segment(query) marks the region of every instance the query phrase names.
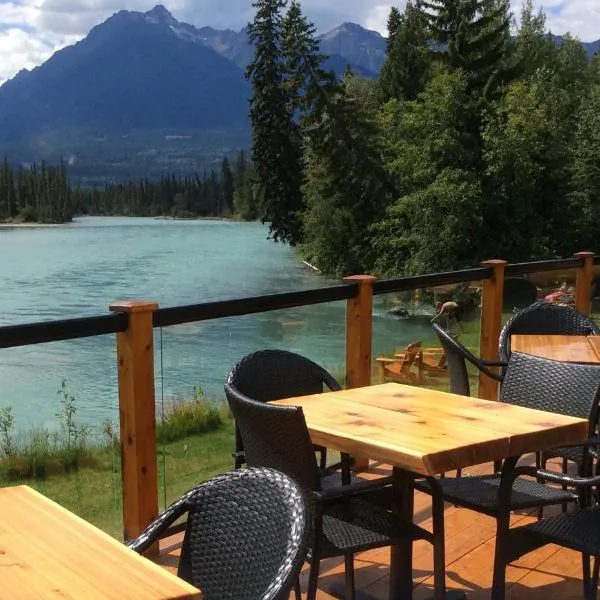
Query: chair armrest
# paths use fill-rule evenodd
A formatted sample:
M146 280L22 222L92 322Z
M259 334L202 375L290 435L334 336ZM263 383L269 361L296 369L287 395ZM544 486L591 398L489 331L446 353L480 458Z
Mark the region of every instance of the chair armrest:
M483 365L493 367L507 367L507 362L499 360L489 360L479 359L479 360Z
M555 472L528 466L515 468L515 473L517 477L521 475L528 475L543 481L560 484L569 485L573 487L588 487L600 485L600 476L590 477L571 476L563 473Z
M384 488L392 485L394 479L390 476L386 476L366 481L361 481L339 486L325 490L321 490L313 492L316 499L325 502L334 501L371 492L375 490Z
M187 493L172 504L151 523L150 523L138 537L133 540L126 541L127 547L141 554L161 538L163 533L176 521L188 511L188 500L189 496L196 492L194 488Z

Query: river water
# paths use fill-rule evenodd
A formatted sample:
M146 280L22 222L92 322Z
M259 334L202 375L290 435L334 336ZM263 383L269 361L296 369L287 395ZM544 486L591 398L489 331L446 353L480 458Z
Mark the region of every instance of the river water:
M220 221L179 221L142 218L85 218L64 226L32 228L0 228L0 325L28 323L47 320L106 314L110 303L125 299L149 298L164 307L314 288L340 283L324 278L302 264L294 250L267 240L267 228L261 224ZM282 348L303 353L337 374L343 371L345 344L345 302L340 302L255 315L196 323L155 330L156 390L158 404L190 395L194 387L201 386L209 396L220 397L227 372L234 363L248 352L264 348ZM56 413L60 406L59 388L64 379L76 399L78 420L99 428L104 421L118 422L115 335L0 350L0 407L11 405L18 429L56 426ZM374 299L374 353L390 353L395 348L430 335L427 318L402 320L388 314L381 298Z

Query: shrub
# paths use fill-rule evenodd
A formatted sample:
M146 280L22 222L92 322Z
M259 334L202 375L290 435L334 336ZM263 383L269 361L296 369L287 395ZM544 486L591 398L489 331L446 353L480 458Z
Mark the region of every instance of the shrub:
M218 429L223 424L225 413L224 408L207 399L201 387L194 387L191 400L181 399L175 399L169 403L165 409L163 420L157 423L157 439L159 443L166 443L178 440L190 435L199 434Z

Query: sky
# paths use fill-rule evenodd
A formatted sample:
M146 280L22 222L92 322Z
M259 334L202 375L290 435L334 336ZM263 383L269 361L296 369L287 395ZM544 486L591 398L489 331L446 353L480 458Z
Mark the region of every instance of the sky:
M57 50L84 37L93 26L100 23L118 10L124 9L144 12L151 9L160 0L0 0L0 83L13 76L22 68L30 69L42 63ZM404 0L302 0L303 12L316 25L319 32L323 32L345 21L352 21L385 34L385 26L390 7L395 5L402 9ZM252 0L161 0L176 19L196 25L239 30L253 17ZM548 28L555 34L571 33L584 41L600 40L600 0L534 0L535 8L543 8L547 15ZM511 0L516 16L520 12L521 0Z

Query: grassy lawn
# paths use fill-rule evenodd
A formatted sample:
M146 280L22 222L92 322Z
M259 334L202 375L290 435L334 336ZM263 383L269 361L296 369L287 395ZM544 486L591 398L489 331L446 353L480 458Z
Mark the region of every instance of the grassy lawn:
M83 461L79 468L69 473L51 474L44 478L8 480L0 476L0 486L27 484L71 511L117 538L122 539L122 517L120 460L119 451L102 451ZM210 432L188 436L180 440L160 445L158 450L159 486L159 507L164 508L164 502L170 503L195 484L232 468L233 462L231 455L234 443L232 420L227 420L220 428Z

